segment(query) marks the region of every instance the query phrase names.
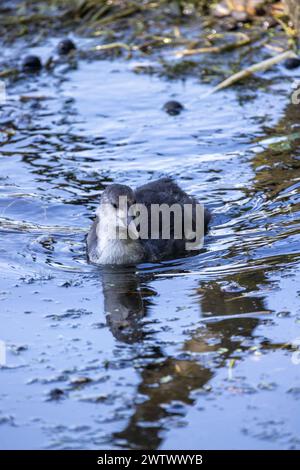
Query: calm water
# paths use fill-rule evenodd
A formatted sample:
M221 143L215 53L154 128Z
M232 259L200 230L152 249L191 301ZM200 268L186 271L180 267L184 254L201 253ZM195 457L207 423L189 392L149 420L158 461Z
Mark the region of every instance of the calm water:
M59 63L53 71L19 79L9 87L7 103L0 110L0 259L1 343L6 352L6 364L0 367L0 448L116 449L131 448L209 449L214 448L300 448L300 268L300 108L290 103L290 87L293 77L280 67L258 80L208 97L209 87L196 80L172 81L134 73L131 61L78 60L77 67ZM211 229L202 252L194 257L152 265L141 265L132 270L105 270L86 264L84 238L105 184L115 181L135 186L164 175L173 175L184 189L198 196L214 212ZM186 108L180 116L170 117L161 110L168 99L179 99ZM46 59L54 46L50 44L33 50Z

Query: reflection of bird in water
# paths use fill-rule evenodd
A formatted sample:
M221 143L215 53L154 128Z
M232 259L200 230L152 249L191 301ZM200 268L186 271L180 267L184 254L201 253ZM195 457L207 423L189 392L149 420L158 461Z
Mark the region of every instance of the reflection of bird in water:
M161 444L163 439L162 434L166 429L163 422L173 416L182 417L183 408L179 404L191 405L194 401L190 396L191 391L201 389L212 377L212 372L207 368L193 361L170 358L163 358L161 351L157 351L151 364L146 365L141 371L141 382L138 387L138 392L146 399L142 402L136 404L134 413L127 424L125 429L114 434L114 438L125 440L128 447L134 449L157 449Z
M102 194L101 201L96 213L96 218L87 236L87 253L90 261L99 264L134 264L145 261L155 261L180 255L187 253L186 242L194 243L196 239L201 243L209 222L210 216L208 211L203 211L200 205L196 199L188 195L170 178L164 178L149 183L138 188L134 191L128 186L117 184L109 185ZM152 231L154 224L153 205L163 205L170 208L176 204L177 213L169 213L168 221L170 221L170 236L163 237L163 226L166 221L162 214L158 215L156 232L154 237ZM135 206L141 215L139 207L143 206L147 210L140 216L139 233L133 219L133 215L131 209ZM126 203L122 204L122 198L127 198ZM188 206L190 210L189 216L185 217L188 212ZM180 227L181 235L177 232ZM186 230L188 226L191 230Z
M139 285L139 281L134 268L126 267L115 269L117 268L106 266L102 273L102 277L104 300L104 307L108 325L112 333L118 340L129 343L133 343L143 339L144 333L139 321L146 315L146 308L147 300L142 298Z
M191 392L199 390L201 392L198 398L200 404L204 407L209 395L209 382L213 377L217 368L226 366L228 359L237 351L246 351L251 347L255 328L259 323L259 319L255 317L255 312L264 310L264 300L259 297L243 298L234 290L224 293L219 284L203 283L201 290L200 300L202 313L207 317L212 316L214 321L201 327L197 326L181 345L181 351L193 353L189 358L165 356L164 351L157 347L153 353L151 362L147 361L139 369L141 379L136 392L144 399L135 403L134 410L124 429L113 434L113 438L131 449L157 449L162 445L164 433L169 429L169 422L174 423L174 418L181 420L186 413L186 405L193 406L196 398L192 396ZM249 273L242 274L238 273L238 277L245 290L251 289L253 280ZM253 312L253 318L245 317L233 319L230 314L237 313L239 314ZM214 353L209 362L202 363L199 354ZM264 274L258 281L264 283ZM201 448L201 437L199 437L199 448ZM225 319L227 313L230 320Z

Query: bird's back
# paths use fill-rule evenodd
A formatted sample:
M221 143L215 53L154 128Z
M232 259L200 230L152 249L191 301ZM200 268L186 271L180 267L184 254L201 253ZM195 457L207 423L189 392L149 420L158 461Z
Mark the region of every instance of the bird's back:
M137 188L135 192L136 203L145 205L148 210L148 227L151 228L151 205L156 204L160 205L165 204L170 207L175 204L181 205L182 213L184 205L192 205L192 230L196 231L196 205L199 204L197 200L183 191L171 178L163 178L158 180L151 182ZM145 251L150 259L158 259L165 258L182 254L186 251L186 239L183 238L179 239L174 238L174 220L172 216L170 219L170 239L161 239L162 223L161 219L159 229L160 239L152 239L150 238L141 240ZM204 232L206 232L210 217L209 211L204 211ZM182 227L182 233L184 233L184 227Z

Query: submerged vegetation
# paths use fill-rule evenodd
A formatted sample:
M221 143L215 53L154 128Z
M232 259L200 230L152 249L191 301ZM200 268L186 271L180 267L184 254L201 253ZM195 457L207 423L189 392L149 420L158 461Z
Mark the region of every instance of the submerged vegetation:
M155 74L172 79L193 76L202 82L212 84L211 93L233 85L254 75L260 75L256 86L265 86L264 75L260 73L283 61L288 69L299 67L298 47L300 12L299 4L293 0L214 0L144 0L139 2L132 0L15 0L0 3L0 36L4 48L17 43L22 48L37 47L59 37L56 47L51 55L42 60L36 55L27 55L0 59L0 79L15 81L27 73L36 73L43 69L50 72L63 61L73 68L77 67L79 58L89 60L110 59L121 56L125 59L136 59L132 66L135 73ZM79 47L75 44L78 37L86 38Z
M207 0L146 0L138 2L131 0L36 0L30 1L20 1L6 2L0 6L0 31L6 43L21 39L25 36L35 45L44 38L64 33L80 35L94 38L94 44L88 52L89 56L107 58L122 54L128 57L136 57L142 59L151 57L151 63L142 62L136 66L136 71L157 72L164 74L171 78L182 77L192 74L200 76L202 80L207 81L224 79L258 62L289 50L297 50L298 7L293 5L293 0L282 2L251 0L228 0L208 2ZM226 61L222 60L222 66L215 59L220 54L226 54ZM10 75L3 66L1 76ZM288 11L295 22L289 20Z

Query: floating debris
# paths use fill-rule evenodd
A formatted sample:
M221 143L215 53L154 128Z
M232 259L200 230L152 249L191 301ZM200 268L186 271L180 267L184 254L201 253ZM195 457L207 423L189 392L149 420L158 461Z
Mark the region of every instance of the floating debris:
M22 70L25 72L37 72L41 70L42 66L42 65L41 61L39 57L34 55L27 55L23 61L22 66Z
M231 42L227 43L217 46L212 46L197 48L188 48L182 51L176 53L176 57L181 57L193 55L197 54L210 53L220 53L230 51L248 44L251 42L251 38L247 35L239 32L235 34L239 39L235 42ZM214 35L220 37L224 36L223 34Z
M70 382L72 386L77 387L79 387L92 382L92 380L91 378L82 376L83 377L78 377L72 378Z
M284 65L287 69L292 70L298 68L300 65L300 57L293 57L289 58L284 62Z
M76 47L74 43L71 39L67 38L60 41L57 46L57 51L59 55L68 55L71 51L75 51L76 49Z
M162 377L159 382L162 384L166 384L172 381L173 379L174 378L170 375L168 375L163 377Z
M209 96L210 95L215 92L228 87L239 81L252 75L257 72L269 69L274 65L289 58L294 58L298 56L292 51L286 51L276 56L253 65L249 67L234 74L225 80L223 81L209 92Z
M169 101L164 104L163 109L170 115L174 116L180 114L183 110L184 108L182 104L174 100L170 101Z
M64 395L64 391L62 389L56 388L54 389L52 389L49 393L49 399L50 401L55 400L60 400Z

